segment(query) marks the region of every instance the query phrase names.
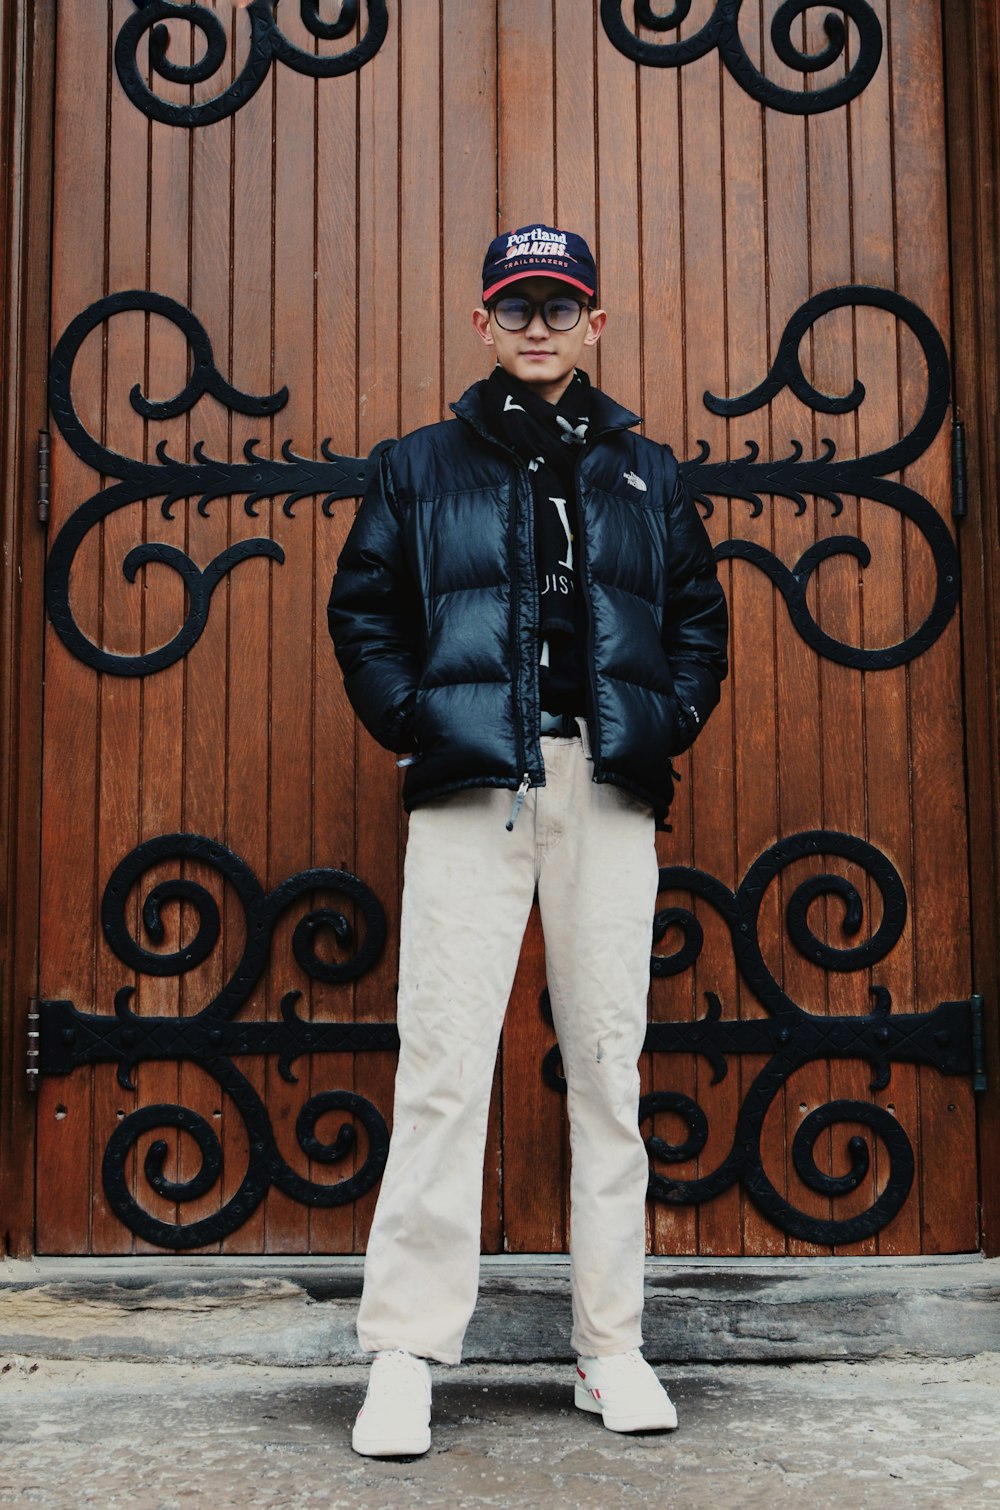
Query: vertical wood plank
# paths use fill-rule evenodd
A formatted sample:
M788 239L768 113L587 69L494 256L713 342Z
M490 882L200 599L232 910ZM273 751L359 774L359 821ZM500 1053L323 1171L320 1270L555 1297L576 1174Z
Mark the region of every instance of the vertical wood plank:
M442 238L441 290L443 402L448 405L471 384L489 373L490 360L471 324L471 310L481 302L480 272L486 247L499 229L496 217L497 138L497 35L495 15L489 5L471 7L459 0L444 0L441 8Z
M770 172L769 116L724 72L722 76L722 147L718 175L724 186L724 282L717 295L725 310L727 350L726 390L734 396L753 390L769 367L775 346L768 325L772 195L767 192ZM771 583L738 560L731 567L733 758L736 883L740 883L751 865L773 843L779 831L779 781L776 679L779 638L785 629L776 613ZM741 1217L735 1190L700 1214L703 1249L710 1252L734 1251L742 1243L752 1252L759 1244L757 1211L747 1203ZM777 520L785 501L766 496L758 516L744 499L716 505L728 513L729 533L774 551ZM735 1127L741 1101L765 1061L752 1059L733 1069L714 1095L729 1131ZM768 411L764 409L726 422L727 455L735 457L746 454L751 441L764 447L770 443ZM777 970L782 945L777 885L766 892L757 920L761 952L773 972ZM769 69L757 9L751 7L740 30L752 61ZM765 1172L781 1188L772 1132L761 1141ZM741 983L738 996L740 1017L760 1018L764 1009ZM724 1009L731 1016L736 1004L723 997Z
M642 357L640 309L639 224L639 142L636 104L637 68L615 48L602 47L597 50L595 115L596 139L597 240L594 247L601 281L602 301L611 301L615 314L597 350L597 373L599 385L625 406L638 413L642 400ZM562 89L567 93L568 78Z
M269 806L268 889L309 866L313 816L312 682L313 648L313 503L303 499L288 518L281 499L271 504L271 535L284 552L285 562L270 573L271 616L269 717L271 786ZM314 241L312 204L316 193L314 123L316 83L291 69L275 70L273 233L275 252L272 299L275 383L288 384L289 401L271 427L278 447L288 438L294 451L313 455L315 431L314 390ZM285 1082L273 1057L267 1063L267 1097L275 1138L284 1161L301 1177L311 1172L295 1136L296 1116L309 1091L308 1064L297 1064L298 1083ZM271 939L267 1017L278 1018L282 996L291 988L303 990L301 1009L309 1015L312 998L309 981L295 964L291 943L295 923L306 909L301 904L280 917ZM309 1209L276 1189L268 1197L267 1252L308 1252ZM282 28L293 44L311 52L312 44L295 12L282 18Z
M970 988L969 912L959 624L956 618L939 641L909 667L913 833L913 912L915 1011L930 1011L939 1001L965 997ZM950 318L946 188L941 16L930 10L923 17L899 2L892 7L891 51L895 205L900 290L917 302L948 341ZM924 1252L968 1251L978 1245L974 1160L944 1151L974 1146L975 1108L971 1084L921 1067L917 1076L919 1145L917 1149L923 1212L921 1239ZM927 546L909 526L903 532L904 604L908 631L920 623L934 597L935 575ZM949 438L946 425L930 450L905 472L904 481L930 500L948 519L951 497ZM912 338L900 343L903 430L909 430L920 414L926 392L925 366ZM920 228L928 223L942 228L930 247ZM914 77L923 80L919 93L911 88Z
M372 312L361 306L358 294L357 222L359 85L354 77L337 80L333 88L317 85L315 97L315 187L311 228L315 266L315 425L311 454L317 455L320 441L327 438L339 454L356 455L358 448L357 328ZM312 595L312 723L310 735L313 793L312 864L355 872L355 726L326 628L326 605L337 559L353 511L348 500L336 504L331 519L320 515L318 498L306 506L311 512L315 568ZM353 1248L354 1212L349 1206L314 1209L310 1215L309 1247L311 1252L350 1252ZM355 1089L353 1055L314 1055L309 1065L309 1092ZM350 1020L354 1009L353 985L312 983L313 1016L340 1021ZM336 1181L353 1172L367 1149L355 1148L353 1165L311 1166L311 1179ZM304 1061L297 1068L301 1077L306 1068Z
M639 70L637 81L640 156L639 307L641 324L643 432L652 439L671 444L679 460L685 458L682 230L683 216L679 122L679 74L674 70ZM682 777L670 814L671 832L657 837L660 865L693 864L691 760L675 761ZM696 1253L699 1212L691 1208L651 1202L649 1216L651 1249L656 1253ZM691 1020L700 1012L689 972L682 976L653 980L649 1013L654 1020ZM669 1055L642 1065L642 1092L657 1088L675 1091L697 1100L697 1062L690 1056ZM695 1173L694 1164L685 1169L673 1165L663 1173L687 1179ZM676 934L664 940L667 951L677 943ZM662 1135L671 1119L660 1117ZM678 1126L681 1141L687 1134Z
M822 827L856 835L865 835L864 736L861 675L855 670L821 658L817 734L823 752ZM849 114L841 110L818 115L808 122L811 293L853 280L849 161ZM849 393L854 380L853 322L850 310L838 310L818 321L802 354L811 365L813 383L823 394ZM826 562L816 577L816 616L823 630L845 643L858 646L862 640L861 604L856 563L847 557ZM825 983L828 1011L835 1016L864 1013L870 1008L870 971L846 975L829 972ZM870 1101L872 1070L861 1060L835 1060L830 1063L828 1093L832 1099ZM825 437L832 439L840 456L855 455L855 416L816 414L811 427L812 455L819 455ZM818 537L834 533L857 534L858 502L845 497L843 515L834 520L829 502L812 499ZM813 908L810 923L832 944L844 943L838 903ZM875 1195L870 1178L855 1191L833 1202L832 1214L840 1221L868 1207ZM816 1144L816 1158L839 1172L844 1166L845 1131L839 1127ZM864 901L867 929L873 927L871 891L857 872L854 876ZM807 49L819 50L822 24L818 16L807 22ZM838 1253L874 1253L875 1239L838 1247ZM807 1113L815 1108L806 1100Z
M404 287L401 272L401 172L397 144L410 125L403 108L427 109L420 96L401 92L401 51L409 49L411 7L393 17L387 39L375 60L361 73L358 148L358 182L366 187L359 200L358 259L358 354L359 436L363 453L382 439L401 434L401 379L402 311L407 298L423 299L425 287L435 288L433 267L422 260L428 249L414 242L413 255L424 277ZM401 818L399 776L392 757L357 727L355 811L357 874L375 893L387 913L387 945L380 963L355 984L356 1015L362 1020L390 1020L394 1017L397 980ZM379 1108L391 1128L395 1057L377 1052L355 1064L355 1088ZM377 1186L354 1205L354 1250L364 1251L377 1196ZM426 364L439 354L437 344L421 353Z
M180 662L139 683L138 733L139 831L143 842L182 829L183 789L189 782L200 789L205 777L187 764L184 736L187 664ZM189 145L183 134L160 123L144 123L124 96L122 105L144 130L148 167L146 274L150 288L189 306L190 190ZM176 328L160 318L149 318L146 332L143 389L151 397L169 397L182 390L190 367L186 340ZM168 1063L140 1065L136 1078L139 1104L183 1104L210 1121L215 1101L204 1085L205 1075L191 1067ZM143 648L149 650L170 640L184 619L184 587L175 572L149 565L138 579L143 605ZM171 520L165 519L156 498L145 504L145 538L169 543L204 561L199 521L189 524L190 504L180 504ZM183 1001L197 1002L201 970L194 977L142 978L137 994L144 1012L159 1016L178 1017ZM174 456L190 454L190 420L182 417L146 425L143 456L155 461L155 446L163 439ZM202 1166L198 1147L185 1135L174 1133L167 1140L174 1150L164 1172L175 1179L190 1179ZM137 185L112 197L111 239L126 244L135 221ZM164 909L164 949L178 950L194 919L177 903ZM166 1206L165 1216L172 1221L191 1221L213 1209L218 1194L210 1192L198 1202ZM154 1211L160 1203L137 1171L139 1203ZM181 872L177 862L167 868L174 876ZM185 37L185 51L190 55L191 39Z
M221 586L213 597L207 629L186 658L183 711L184 773L182 792L182 830L227 841L227 740L229 735L227 686L229 659L228 589ZM192 132L190 144L190 307L207 330L218 370L239 384L241 378L231 373L232 343L231 319L233 195L232 191L234 123L229 119ZM205 518L198 514L194 498L180 506L187 516L188 551L201 567L222 553L231 542L230 514L242 501L219 497L208 506ZM210 397L199 402L189 418L183 442L187 455L197 440L203 441L207 455L232 459L229 416L222 404ZM193 1016L220 992L227 978L225 940L221 940L205 965L182 980L181 1011ZM215 1082L184 1064L181 1069L183 1104L196 1106L221 1141L225 1134L226 1097ZM199 1201L185 1205L182 1220L192 1221L221 1206L236 1162L243 1164L231 1140L224 1144L225 1167L220 1182ZM206 865L187 868L208 891L225 917L225 888L220 876ZM197 1170L198 1153L192 1149L182 1167L186 1179Z
M39 848L43 701L44 585L45 538L30 507L37 431L45 406L51 276L51 225L55 14L9 6L0 41L0 92L10 105L0 125L0 153L8 166L10 184L0 215L0 297L4 371L0 381L0 485L5 499L24 501L0 510L4 570L0 574L0 766L6 774L0 801L0 857L3 893L0 911L0 1205L4 1215L0 1249L11 1257L27 1257L35 1246L36 1100L29 1094L23 1057L28 999L38 992Z
M963 609L970 628L963 645L974 983L986 1002L986 1062L988 1089L976 1098L980 1160L981 1244L988 1257L1000 1252L1000 1162L994 1155L1000 1144L1000 1035L996 1030L1000 984L1000 916L994 902L1000 868L1000 795L994 775L1000 763L1000 708L997 700L999 639L997 614L1000 541L998 534L996 431L991 418L998 410L998 245L997 167L1000 60L1000 17L988 0L957 0L946 35L949 201L952 253L955 398L968 435L969 518L960 533Z
M796 631L781 600L774 603L775 619L777 834L782 837L820 827L823 764L821 734L816 725L819 691L818 657ZM810 186L807 176L807 120L770 110L764 114L767 166L769 343L773 358L787 322L809 295L809 228ZM801 1210L821 1218L830 1215L829 1200L812 1192L797 1179L788 1154L791 1138L807 1111L829 1100L829 1066L813 1062L794 1075L766 1118L765 1159L772 1181ZM826 1009L823 977L791 945L784 924L784 909L792 893L810 871L824 868L807 862L780 876L771 889L774 948L772 970L789 996L805 1010L822 1016ZM818 536L814 503L798 517L791 499L772 499L773 552L791 567ZM768 440L772 457L788 455L794 438L806 445L811 437L811 413L786 389L771 404ZM762 16L768 78L797 91L806 83L802 74L782 63L770 45L770 25L778 6L767 2ZM765 1252L781 1252L785 1245L780 1235L762 1230L759 1240ZM793 39L802 48L805 38L801 21L794 24ZM792 1241L790 1251L816 1251Z
M685 422L683 444L686 458L696 453L699 440L707 442L715 459L725 456L728 442L726 420L709 413L702 402L705 390L728 392L725 304L724 210L720 166L722 162L721 70L716 54L710 54L679 73L682 216L682 264ZM735 838L737 818L734 755L734 722L740 665L734 649L733 672L720 705L693 752L679 767L690 779L694 865L734 889L739 879ZM704 1016L708 991L717 993L728 1016L741 1012L731 938L714 909L696 901L693 910L705 934L705 944L694 971L694 1012ZM739 1092L742 1067L732 1066L726 1081L709 1090L707 1065L697 1060L694 1067L695 1096L708 1118L709 1135L696 1167L699 1177L712 1173L730 1153L735 1123L734 1089ZM740 1251L739 1191L731 1190L697 1212L700 1251ZM733 505L718 499L706 524L713 546L733 533ZM735 574L727 567L721 575L732 604ZM734 613L730 639L735 648L742 628ZM683 1178L688 1170L682 1165L667 1171Z
M268 825L273 776L270 763L270 587L272 574L286 569L264 560L248 560L229 575L221 606L228 604L226 681L228 738L226 755L227 845L249 865L265 889L271 873ZM233 197L231 211L230 380L244 391L269 394L285 380L274 368L271 326L275 251L272 222L274 69L248 105L232 118ZM248 1157L247 1130L228 1096L221 1105L224 1155L223 1201L231 1200L243 1178ZM230 454L238 460L247 441L257 438L261 454L272 454L284 412L271 422L233 412L229 418ZM249 516L242 497L231 500L230 527L232 543L271 534L272 505L267 499L255 505L257 517ZM235 969L244 945L246 921L236 897L226 888L224 973L227 979ZM266 1213L263 1205L223 1243L226 1253L265 1252ZM260 1097L266 1096L267 1073L264 1061L245 1060L238 1067ZM265 1016L266 975L240 1014L253 1021ZM233 12L230 48L245 29L245 15Z
M878 981L887 986L898 1009L910 1010L915 999L913 944L910 763L906 667L864 674L868 839L891 858L902 877L911 906L904 934L890 957L879 968ZM889 68L882 66L866 90L851 104L852 194L856 277L858 281L893 288L896 282L891 163L886 147L890 106ZM899 517L877 503L860 500L858 533L871 550L872 564L863 575L863 643L872 646L892 644L900 635L903 594L902 531ZM896 321L874 310L859 310L855 322L860 376L868 394L858 413L857 442L862 455L895 441L900 433L896 380L898 356ZM921 1216L919 1192L917 1188L893 1224L879 1235L880 1253L918 1251ZM917 1134L916 1075L910 1066L894 1067L892 1080L894 1113L912 1140ZM884 1148L875 1148L876 1186L886 1179ZM875 5L888 39L886 5Z
M96 678L69 655L48 626L46 632L47 708L61 710L59 719L47 718L43 751L43 823L40 906L40 986L45 993L72 999L88 1010L95 1006L94 958L98 928L93 861L96 840L99 707ZM105 291L103 255L81 258L79 248L104 248L104 196L74 194L76 180L104 184L108 149L104 126L107 85L107 34L80 13L63 6L58 15L54 140L52 328L57 333ZM88 1252L91 1213L93 1074L85 1069L72 1076L42 1081L38 1097L38 1181L37 1242L40 1253ZM100 486L93 473L53 434L53 474L56 478L49 529L52 537L71 512ZM74 613L90 635L97 632L99 593L99 531L94 530L80 554L72 585ZM92 433L100 433L102 370L100 339L90 337L73 370L79 413ZM81 131L75 79L91 80L91 115Z
M555 67L553 53L553 0L539 0L527 7L518 0L497 0L498 70L498 217L500 229L512 229L538 221L552 225L555 207L553 113L555 106Z

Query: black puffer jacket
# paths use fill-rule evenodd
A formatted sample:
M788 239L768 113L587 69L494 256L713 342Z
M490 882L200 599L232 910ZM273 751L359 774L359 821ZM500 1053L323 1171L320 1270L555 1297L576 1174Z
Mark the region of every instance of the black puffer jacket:
M545 783L539 733L537 599L532 492L526 468L485 426L478 383L452 406L458 418L414 431L385 451L341 553L329 605L329 625L351 703L374 738L392 750L416 755L405 776L404 800L408 810L431 798L471 786L518 787L525 775L532 786ZM670 757L687 748L717 702L726 670L727 612L705 526L684 491L671 450L629 432L638 417L594 389L590 440L578 458L578 572L588 617L588 708L595 781L616 783L649 803L661 823L673 796Z

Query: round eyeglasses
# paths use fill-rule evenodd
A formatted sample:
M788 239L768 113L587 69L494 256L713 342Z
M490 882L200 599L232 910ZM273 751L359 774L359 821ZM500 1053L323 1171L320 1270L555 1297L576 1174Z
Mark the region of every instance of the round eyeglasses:
M547 328L556 332L567 332L577 327L585 306L579 301L568 296L559 295L550 297L543 301L533 301L522 295L503 297L492 302L490 309L500 328L509 332L518 332L526 329L532 322L536 313L540 313Z

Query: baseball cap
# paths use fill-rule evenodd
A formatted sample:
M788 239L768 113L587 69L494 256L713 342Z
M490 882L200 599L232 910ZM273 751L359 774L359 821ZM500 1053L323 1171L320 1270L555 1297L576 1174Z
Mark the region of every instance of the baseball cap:
M483 302L488 301L507 285L527 277L542 276L566 282L592 298L596 295L597 277L594 258L585 240L577 234L542 225L535 225L499 234L490 244L483 264Z

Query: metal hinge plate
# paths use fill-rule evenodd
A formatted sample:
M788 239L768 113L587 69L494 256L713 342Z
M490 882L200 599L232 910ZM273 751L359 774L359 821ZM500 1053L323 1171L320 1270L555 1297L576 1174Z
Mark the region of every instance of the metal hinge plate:
M48 524L50 508L50 474L51 440L50 432L44 428L38 431L37 464L37 516L40 523L44 526Z
M969 1000L972 1058L972 1079L974 1091L981 1092L987 1090L987 1082L984 1031L984 1006L982 994L973 994Z
M964 424L961 419L954 417L952 423L951 452L953 489L952 498L952 515L955 520L964 520L968 514L966 448Z
M37 1092L40 1072L40 1013L41 999L37 997L30 997L27 1021L26 1080L29 1092L33 1093Z

